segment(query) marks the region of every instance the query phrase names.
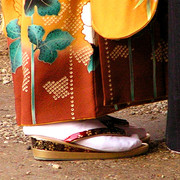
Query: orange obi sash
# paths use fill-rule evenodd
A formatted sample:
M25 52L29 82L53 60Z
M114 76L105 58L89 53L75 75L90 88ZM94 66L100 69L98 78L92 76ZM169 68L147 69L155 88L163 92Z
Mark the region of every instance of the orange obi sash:
M91 0L92 21L92 25L95 31L99 34L105 38L112 39L128 38L142 29L150 22L153 17L155 13L157 8L158 0Z

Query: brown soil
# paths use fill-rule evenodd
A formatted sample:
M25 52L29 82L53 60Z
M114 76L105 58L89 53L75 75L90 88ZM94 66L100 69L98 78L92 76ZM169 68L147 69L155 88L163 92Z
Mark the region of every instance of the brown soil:
M112 114L117 117L126 118L131 123L141 127L145 127L147 131L151 133L152 139L150 146L150 150L147 154L137 157L112 160L99 160L77 161L38 161L34 160L32 154L30 146L31 145L29 139L23 135L21 128L16 126L15 119L13 85L11 81L11 77L9 73L10 69L6 45L4 37L0 35L1 46L0 53L0 145L0 180L7 180L11 179L20 180L32 180L36 179L61 180L68 179L73 180L99 180L103 179L132 180L138 179L139 180L160 179L175 180L180 180L180 155L174 154L169 152L164 142L165 134L166 118L167 102L165 101L148 105L129 108Z

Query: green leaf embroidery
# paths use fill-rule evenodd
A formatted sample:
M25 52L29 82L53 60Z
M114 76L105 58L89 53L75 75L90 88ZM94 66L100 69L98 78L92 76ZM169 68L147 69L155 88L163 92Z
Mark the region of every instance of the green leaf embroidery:
M19 25L18 24L18 19L13 19L15 20L10 21L6 28L7 34L8 37L14 40L15 40L15 41L11 43L9 47L10 49L10 56L12 72L15 73L17 68L21 66L22 66L22 56L21 39L21 29Z
M38 48L40 51L39 60L43 61L47 63L53 63L57 57L57 50L62 50L69 46L74 39L68 32L58 29L54 30L49 33L44 42L42 39L43 36L45 31L44 31L43 27L35 25L31 25L28 29L28 36L30 40L30 42L36 45L35 52Z
M98 59L97 61L94 60L93 55L91 55L89 63L87 68L89 73L92 71L95 71L99 64L99 63Z
M16 69L21 66L22 66L22 57L21 44L21 40L19 39L17 40L12 43L11 42L10 49L10 56L11 62L12 72L15 73Z
M151 2L152 1L148 0L147 5L147 13L148 19L149 21L152 15L151 10Z
M38 10L39 15L43 16L48 15L58 15L59 11L60 11L61 5L59 1L57 0L26 0L25 3L24 10L25 8L25 14L28 16L32 16L34 13L34 9L36 5Z
M47 48L48 47L42 46L40 50L39 60L43 61L47 63L53 63L57 57L58 55L56 50L52 50Z
M149 21L151 17L152 16L151 11L151 0L147 0L147 16ZM139 1L135 7L135 9L139 7L144 1L145 0L139 0Z
M145 0L139 0L139 1L135 7L135 9L141 5L144 1Z
M30 27L29 25L28 32L28 36L30 39L31 43L32 43L38 46L39 48L39 44L42 43L42 39L45 33L45 31L42 26L32 25Z
M18 24L18 19L13 19L15 20L10 21L6 28L7 34L8 37L12 39L20 38L21 34L21 30L19 25Z

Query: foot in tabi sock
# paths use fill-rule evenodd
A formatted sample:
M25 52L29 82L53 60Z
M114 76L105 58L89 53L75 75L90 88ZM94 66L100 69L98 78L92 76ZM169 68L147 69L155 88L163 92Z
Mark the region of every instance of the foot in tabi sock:
M147 137L146 136L145 130L141 129L135 128L126 124L122 124L118 127L112 126L106 126L106 123L103 123L99 120L95 119L93 120L88 120L53 124L37 126L24 126L23 130L25 134L32 137L33 149L34 156L36 159L47 160L60 160L83 159L105 159L110 158L129 157L147 152L148 148L147 144L142 142L139 138L139 134L143 138Z
M97 119L108 127L110 128L112 127L116 127L120 128L124 130L126 134L126 136L130 136L134 134L137 134L139 138L140 138L142 142L144 142L148 143L150 140L150 134L146 132L147 131L143 128L141 128L134 126L130 125L128 121L124 119L121 119L117 118L116 118L108 115L104 116L100 118Z

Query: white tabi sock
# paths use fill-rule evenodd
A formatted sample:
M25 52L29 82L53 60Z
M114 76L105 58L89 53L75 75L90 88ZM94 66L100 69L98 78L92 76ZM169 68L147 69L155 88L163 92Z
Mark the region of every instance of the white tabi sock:
M107 127L100 122L101 121L95 120L86 120L82 121L68 122L63 123L51 124L47 125L33 126L24 126L23 129L25 135L32 136L42 136L51 138L55 138L61 140L63 140L75 133L81 132L87 130L95 128L103 128ZM139 135L132 135L131 137L123 136L105 136L101 135L103 136L92 137L78 141L77 144L81 145L95 149L110 152L121 152L130 150L139 147L142 143L138 136Z

